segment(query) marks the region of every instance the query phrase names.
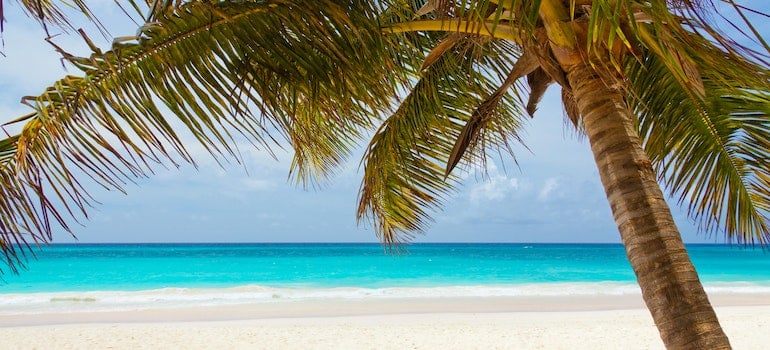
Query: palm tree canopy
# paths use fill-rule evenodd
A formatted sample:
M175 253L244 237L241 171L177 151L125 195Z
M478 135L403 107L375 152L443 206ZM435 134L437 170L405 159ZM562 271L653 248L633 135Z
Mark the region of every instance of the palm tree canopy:
M451 169L484 163L488 150L509 151L547 86L560 84L567 117L579 131L582 126L562 67L587 62L606 83L622 87L637 118L639 136L661 180L707 231L723 230L735 242L765 244L770 238L770 123L769 48L750 22L736 23L761 49L752 49L719 32L708 15L715 5L709 1L559 0L524 1L290 0L154 2L136 36L119 37L107 52L95 47L89 57L79 57L60 49L62 56L83 73L62 78L38 96L23 99L32 111L5 124L23 125L20 133L0 141L0 245L12 270L23 257L25 245L50 241L55 224L69 230L68 221L85 215L93 200L86 190L92 182L114 190L162 165L193 161L177 134L188 131L217 159L239 159L233 138L244 137L264 150L287 143L295 150L291 171L301 183L309 184L329 176L366 135L373 133L362 162L364 173L359 200L359 218L371 218L384 242L399 242L426 228L432 210L436 210L460 182ZM725 0L741 17L748 9Z

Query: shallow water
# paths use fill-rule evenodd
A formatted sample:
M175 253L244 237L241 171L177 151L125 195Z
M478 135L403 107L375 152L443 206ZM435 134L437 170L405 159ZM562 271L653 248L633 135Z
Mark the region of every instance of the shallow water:
M325 298L374 298L443 297L634 294L639 292L622 246L613 244L416 244L407 246L408 251L395 255L389 254L378 244L79 244L44 247L19 275L6 275L0 289L0 314L29 313L71 309L88 310L122 310L161 306L214 305ZM696 245L687 247L708 291L730 293L770 293L770 255L762 251L721 245Z

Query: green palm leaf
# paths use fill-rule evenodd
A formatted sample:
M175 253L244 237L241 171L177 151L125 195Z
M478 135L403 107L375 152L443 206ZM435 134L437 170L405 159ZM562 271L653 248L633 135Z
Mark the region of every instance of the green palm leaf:
M430 219L429 211L439 209L442 202L458 183L458 177L445 175L445 168L457 138L474 111L484 99L491 95L502 82L518 54L515 47L506 42L484 40L480 43L478 37L469 36L459 39L452 50L443 54L424 70L395 113L386 120L371 140L364 159L364 178L360 192L358 215L360 220L366 217L371 218L381 239L388 243L410 240L414 233L424 230ZM465 154L465 162L476 162L485 160L484 152L487 147L507 147L509 141L516 140L523 116L520 99L509 93L494 110L482 134L477 140L478 144ZM422 66L422 62L413 62L412 71L418 71ZM419 57L421 53L417 52L411 57Z
M78 179L89 178L107 189L119 189L127 182L150 173L157 164L193 161L178 132L190 134L217 159L239 159L234 139L242 137L267 150L284 138L297 150L293 169L303 178L326 176L345 155L376 115L373 106L388 105L396 93L392 77L396 63L383 53L379 26L368 1L300 1L278 0L222 3L194 2L153 12L154 20L141 28L138 37L117 40L109 52L96 51L87 59L61 53L84 73L83 77L67 76L38 97L24 99L36 111L26 122L20 135L2 141L0 156L4 196L0 208L4 215L0 227L2 248L11 257L16 243L49 241L52 230L48 223L51 218L68 228L59 207L72 216L84 215L93 202ZM161 106L171 111L178 121L168 118Z
M730 238L740 242L768 244L770 209L770 193L768 189L770 174L770 100L767 71L746 61L727 63L738 59L725 53L706 41L698 47L687 46L688 53L697 58L698 68L702 73L706 94L702 100L696 99L673 77L660 59L651 55L641 64L634 62L628 71L633 91L631 102L639 116L639 129L647 152L665 184L689 209L690 215L701 223L701 228L709 233L722 228Z

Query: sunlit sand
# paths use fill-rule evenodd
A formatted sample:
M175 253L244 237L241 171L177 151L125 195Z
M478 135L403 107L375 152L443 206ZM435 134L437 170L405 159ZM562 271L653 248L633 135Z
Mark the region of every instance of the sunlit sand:
M82 312L0 316L0 336L5 349L66 349L300 349L664 349L654 324L638 295L616 296L436 298L359 299L355 300L321 299L204 307L168 308L113 312ZM770 294L716 294L711 297L721 321L735 349L765 349L770 342Z

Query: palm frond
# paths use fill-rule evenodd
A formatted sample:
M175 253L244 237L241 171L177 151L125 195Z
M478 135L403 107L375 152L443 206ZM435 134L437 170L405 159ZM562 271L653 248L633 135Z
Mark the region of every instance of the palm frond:
M324 0L314 2L277 0L273 1L191 2L153 13L154 21L143 26L136 38L117 40L108 52L97 50L86 59L61 51L85 76L66 76L37 97L24 99L35 111L19 135L0 141L0 185L2 189L0 243L13 270L15 250L28 242L48 242L51 238L53 220L66 229L67 216L85 216L93 201L82 182L86 178L108 189L122 190L124 184L162 164L194 161L183 143L180 131L191 135L217 159L238 159L235 137L244 137L258 147L268 149L284 138L297 150L294 169L301 176L325 176L348 152L364 127L369 127L378 107L389 104L396 94L395 84L387 77L398 77L399 67L383 49L375 10L368 1ZM168 118L163 108L169 110L176 118Z
M499 87L482 102L473 112L460 133L454 145L447 161L445 176L449 175L462 158L467 149L478 143L479 139L479 134L484 132L487 128L488 123L498 116L498 109L503 99L516 81L539 68L538 59L533 52L525 50L516 61L511 71ZM530 99L527 105L527 110L529 113L532 102L532 97L536 96L537 92L531 88Z
M634 4L635 11L630 15L630 23L637 42L659 57L679 83L696 99L702 98L705 93L703 83L696 62L702 59L697 51L681 49L702 46L701 40L708 40L725 53L716 59L728 59L732 64L743 65L742 69L752 69L756 65L767 67L770 63L770 53L761 35L743 15L739 6L733 6L740 17L744 18L744 24L735 23L721 14L721 24L728 23L734 32L740 33L748 39L765 46L766 53L740 43L734 39L742 35L729 35L724 33L712 16L720 12L711 1L701 1L683 0L671 2L651 2L644 4ZM732 1L726 2L734 5Z
M678 196L680 203L686 203L690 214L707 233L724 229L729 240L745 243L770 243L770 193L767 189L770 184L770 101L770 70L746 61L735 62L735 57L706 41L700 41L700 46L683 48L692 57L697 57L697 66L702 75L706 94L702 99L693 99L690 94L671 73L659 57L652 55L640 64L632 63L628 73L632 85L631 104L639 116L639 129L646 150L663 181L673 195Z
M12 227L17 224L11 221L16 217L23 221L23 225L40 228L40 224L34 214L37 212L36 203L30 192L26 190L27 186L9 170L3 167L14 159L16 151L16 144L19 137L13 136L0 141L0 179L3 184L9 184L0 187L0 195L7 204L0 206L0 239L0 251L5 259L6 264L15 273L19 264L23 265L25 258L25 251L30 250L27 241L37 242L51 237L40 237L33 235L28 238L23 236L17 231L7 231L5 227Z
M69 26L69 20L60 7L55 1L45 0L20 0L19 2L26 14L40 23L45 27L48 23L58 25L64 25ZM4 30L5 15L3 9L5 0L0 0L0 30ZM83 1L75 1L75 5L79 6L87 14L91 14L84 2Z
M770 14L759 11L737 3L731 0L721 0L717 1L727 5L718 8L714 2L702 0L700 1L682 1L681 6L673 8L674 14L680 18L685 28L700 35L716 44L731 56L740 57L745 61L766 66L770 65L770 49L763 36L754 26L761 21L770 18ZM731 31L727 33L720 29L720 24L726 24ZM747 13L757 16L755 24L747 18ZM742 24L730 18L735 17L741 18ZM732 14L730 8L735 12Z
M587 5L575 6L571 8L571 18L575 18L579 22L586 22L586 50L589 55L589 61L596 68L600 70L610 69L616 71L623 71L623 62L622 58L628 51L633 52L635 38L626 33L630 27L636 27L636 22L643 6L633 1L596 1L590 3L590 8L586 9Z
M426 68L396 112L386 120L371 140L364 159L364 177L359 198L358 220L368 217L373 220L377 233L384 242L391 243L410 240L415 232L422 232L430 220L429 211L440 208L441 203L457 183L457 177L446 175L444 169L460 131L478 105L502 83L518 53L510 44L491 40L481 47L476 38L465 38L456 43L452 52L445 52ZM480 138L481 146L465 155L466 161L483 158L483 149L487 147L505 147L510 140L515 140L522 116L519 100L508 94L499 105ZM413 71L419 71L422 65L419 61L413 67ZM484 55L473 50L483 49ZM497 51L497 56L488 54Z

